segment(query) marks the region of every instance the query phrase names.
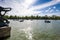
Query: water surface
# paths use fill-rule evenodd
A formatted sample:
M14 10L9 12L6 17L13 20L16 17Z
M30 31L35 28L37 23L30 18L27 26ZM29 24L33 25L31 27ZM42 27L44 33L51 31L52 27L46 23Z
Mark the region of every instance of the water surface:
M60 20L51 20L50 19L51 23L45 23L45 20L25 20L22 22L21 22L14 20L10 20L10 24L9 24L12 29L11 30L11 37L6 40L60 40Z

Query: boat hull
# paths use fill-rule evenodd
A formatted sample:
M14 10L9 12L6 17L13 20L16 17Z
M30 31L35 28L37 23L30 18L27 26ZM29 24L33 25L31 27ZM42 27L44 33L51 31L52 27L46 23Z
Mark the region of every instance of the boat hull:
M5 26L7 27L0 27L0 38L3 38L10 37L11 27L9 27Z

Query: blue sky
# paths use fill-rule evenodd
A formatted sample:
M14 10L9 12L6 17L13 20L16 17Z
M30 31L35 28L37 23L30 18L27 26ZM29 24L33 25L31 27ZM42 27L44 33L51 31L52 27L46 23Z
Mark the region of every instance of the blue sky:
M39 9L34 10L37 11L41 11L43 15L44 14L51 14L56 15L54 14L59 15L60 15L60 3L57 3L57 4L50 6L49 6L45 8Z
M14 15L20 16L24 16L28 15L26 16L35 15L42 15L40 16L45 15L60 15L60 0L0 0L0 6L7 7L11 7L12 9L12 11L8 12L9 13L5 15Z
M35 6L40 5L51 1L53 0L38 0L33 4Z

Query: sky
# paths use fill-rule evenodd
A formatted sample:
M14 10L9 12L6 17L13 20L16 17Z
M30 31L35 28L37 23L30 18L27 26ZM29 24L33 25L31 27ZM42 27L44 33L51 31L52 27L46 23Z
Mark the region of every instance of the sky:
M59 15L60 17L60 0L0 0L0 6L5 7L11 7L13 9L11 11L6 14L7 15L11 15L24 16L28 16L35 15L33 16L38 15L42 16L45 15L50 15L48 16L53 15Z

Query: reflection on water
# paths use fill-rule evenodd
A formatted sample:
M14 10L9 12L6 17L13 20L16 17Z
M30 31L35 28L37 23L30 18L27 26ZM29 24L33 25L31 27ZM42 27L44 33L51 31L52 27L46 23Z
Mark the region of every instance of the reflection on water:
M60 20L54 21L56 20L51 20L50 19L51 23L45 23L44 20L32 20L34 21L28 20L24 20L24 22L22 22L10 20L11 24L10 22L10 26L12 27L11 33L11 37L6 40L60 40Z
M32 40L32 31L31 33L32 29L33 28L29 27L25 29L22 29L22 31L24 31L26 35L26 37L30 40Z

